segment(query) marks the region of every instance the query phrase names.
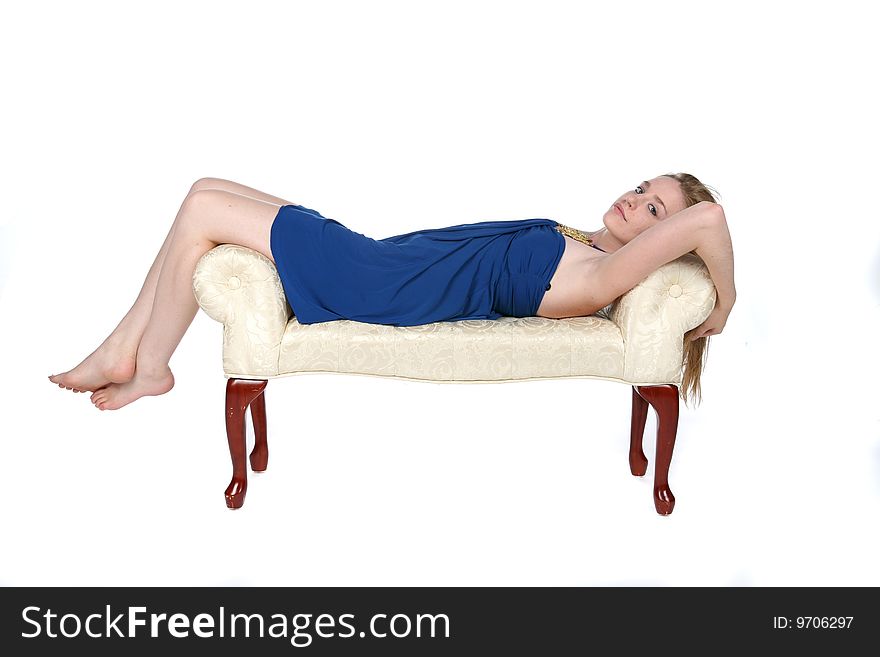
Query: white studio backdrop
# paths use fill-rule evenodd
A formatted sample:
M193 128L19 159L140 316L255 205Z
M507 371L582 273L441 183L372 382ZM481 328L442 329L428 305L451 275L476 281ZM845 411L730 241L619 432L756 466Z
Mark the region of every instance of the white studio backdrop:
M0 585L878 585L876 509L880 498L880 415L875 404L880 266L877 183L876 18L869 3L542 2L330 2L20 3L6 12L0 45L5 66L0 244L0 391L6 407L0 435L5 479ZM591 231L615 197L647 177L686 170L720 191L734 244L738 302L723 333L711 339L701 407L683 408L669 482L678 502L671 517L658 517L652 505L655 416L646 428L649 475L637 480L627 472L630 388L602 380L542 381L486 385L446 385L338 375L305 375L270 381L267 391L270 461L266 475L252 476L244 509L228 512L221 495L232 475L224 431L221 327L201 311L170 362L178 384L171 392L108 413L46 381L47 375L71 368L95 348L132 304L187 190L198 177L226 178L302 204L374 238L465 222L546 217Z

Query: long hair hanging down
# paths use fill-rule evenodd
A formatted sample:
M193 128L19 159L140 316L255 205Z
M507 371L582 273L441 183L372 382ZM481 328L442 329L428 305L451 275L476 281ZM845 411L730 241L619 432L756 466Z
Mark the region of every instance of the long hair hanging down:
M680 389L680 394L686 405L689 397L698 403L702 401L700 379L708 357L709 335L693 341L689 339L690 332L684 334L683 350L684 354L682 383ZM717 202L720 196L716 191L704 184L693 175L686 173L672 173L663 175L679 181L687 208L702 201ZM695 251L690 251L692 255L697 255Z

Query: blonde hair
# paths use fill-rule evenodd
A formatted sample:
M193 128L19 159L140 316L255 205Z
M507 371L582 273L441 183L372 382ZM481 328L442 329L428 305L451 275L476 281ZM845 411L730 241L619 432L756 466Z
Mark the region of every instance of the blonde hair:
M700 382L701 375L708 357L709 335L693 341L689 339L690 331L683 336L683 375L680 390L681 397L686 405L689 397L698 404L702 401ZM662 174L679 182L684 198L686 207L692 206L702 201L718 202L720 195L717 191L704 184L693 175L685 173ZM697 255L695 251L690 251L692 255Z
M683 372L680 390L680 396L687 406L688 398L699 404L702 400L700 383L701 375L708 357L709 336L703 337L693 341L689 340L690 331L683 336ZM702 201L718 202L720 195L717 191L703 183L694 176L687 173L668 173L661 176L672 178L678 182L685 201L685 207L690 207ZM694 250L688 253L698 257Z

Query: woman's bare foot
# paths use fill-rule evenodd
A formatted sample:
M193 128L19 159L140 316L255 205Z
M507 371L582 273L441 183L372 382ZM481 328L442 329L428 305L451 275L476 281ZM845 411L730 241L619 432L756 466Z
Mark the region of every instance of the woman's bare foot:
M116 410L144 396L155 396L163 394L172 389L174 385L174 378L170 369L166 369L154 375L148 375L140 370L136 371L134 377L129 381L121 384L113 383L94 392L91 396L91 400L99 410Z
M113 344L105 341L101 346L74 368L66 372L48 377L50 381L75 392L95 391L112 383L124 383L130 381L135 374L137 346L133 348Z

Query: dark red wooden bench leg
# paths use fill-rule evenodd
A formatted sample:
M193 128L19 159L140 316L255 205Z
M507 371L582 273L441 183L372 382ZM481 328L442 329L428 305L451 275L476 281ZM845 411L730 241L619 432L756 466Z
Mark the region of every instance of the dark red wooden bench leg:
M264 391L258 394L250 404L250 411L254 429L255 439L254 447L250 455L250 461L253 472L263 472L266 470L268 461L268 453L266 419L265 396Z
M644 429L646 422L648 403L638 392L636 386L632 386L632 395L631 434L629 456L629 462L631 473L635 476L642 476L646 473L648 461L643 451L643 439Z
M661 385L659 386L638 386L637 391L654 409L657 416L657 432L655 466L654 493L655 508L659 514L668 515L673 511L675 499L668 485L668 472L672 457L677 432L679 412L679 394L678 387L673 385Z
M247 487L245 412L248 406L257 396L261 396L267 384L267 380L253 380L229 378L227 382L226 391L226 424L228 441L233 467L233 477L225 492L225 496L227 507L234 509L240 508L244 503ZM260 414L252 412L252 418ZM262 426L265 431L265 421Z

